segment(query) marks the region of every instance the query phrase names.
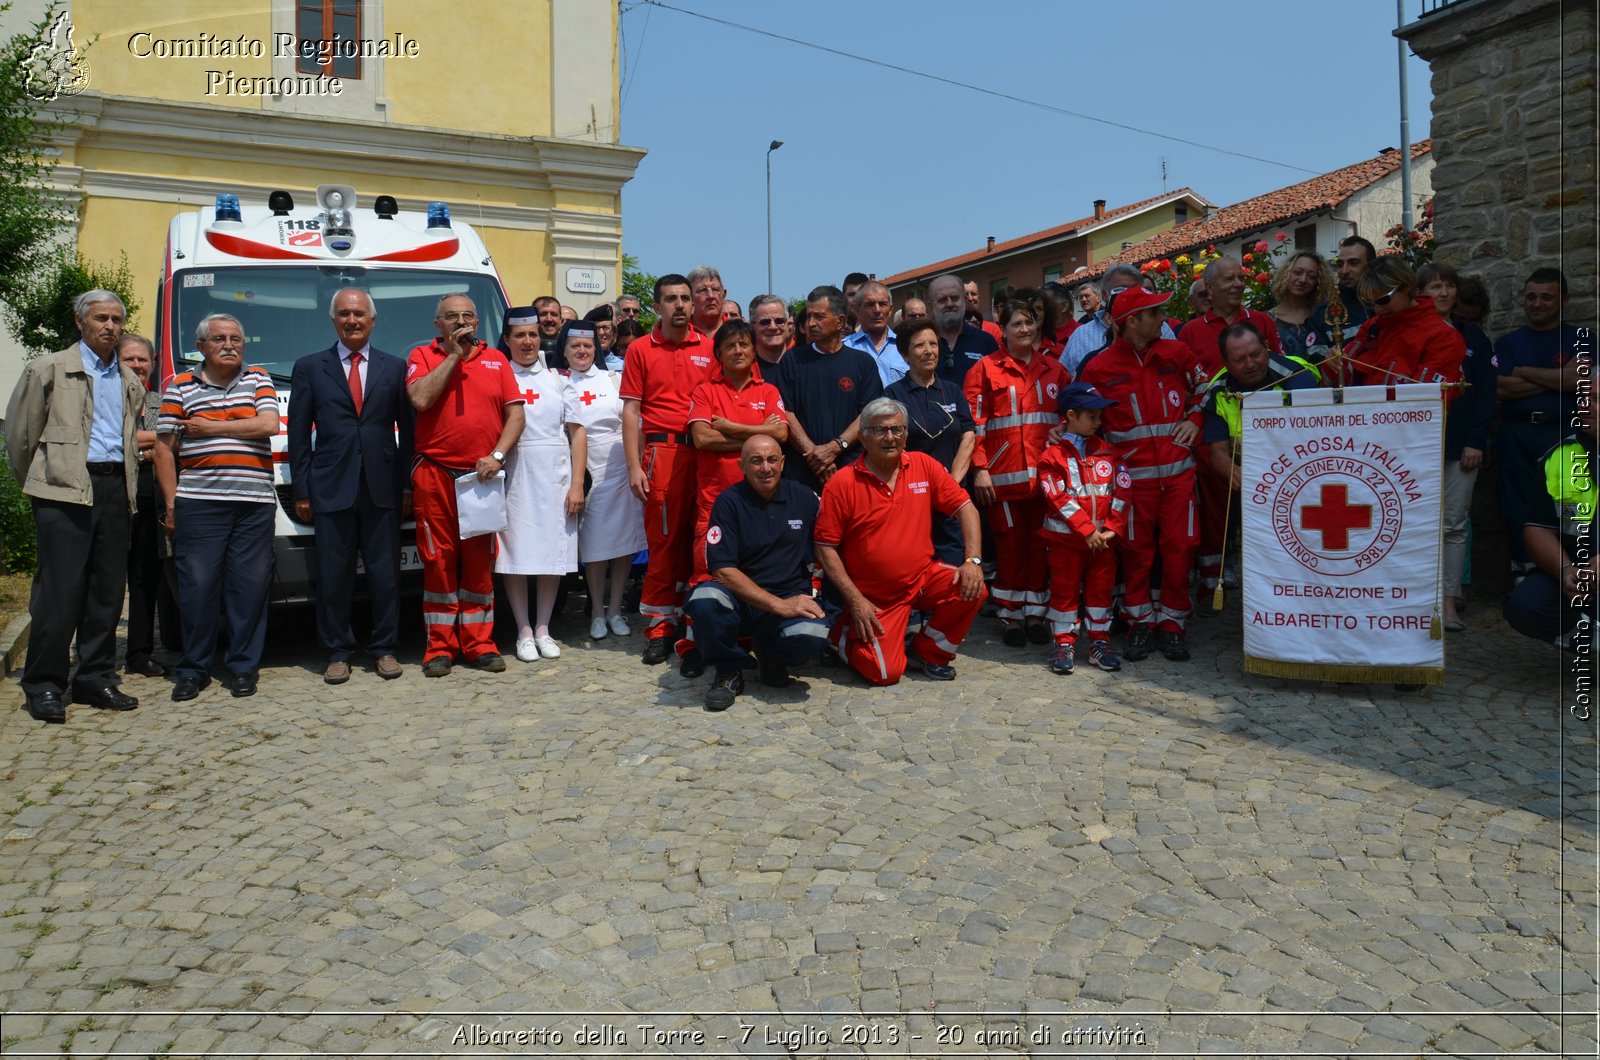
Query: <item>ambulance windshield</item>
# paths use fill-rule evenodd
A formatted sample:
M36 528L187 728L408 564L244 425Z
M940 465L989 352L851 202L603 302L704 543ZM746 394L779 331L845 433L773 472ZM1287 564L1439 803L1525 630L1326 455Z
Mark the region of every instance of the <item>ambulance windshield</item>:
M371 345L403 358L416 346L434 338L433 318L440 297L465 291L477 304L481 337L492 345L497 342L506 304L497 280L491 275L420 269L373 268L342 265L227 266L178 272L173 279L173 304L169 329L178 371L200 363L193 336L200 321L209 313L229 313L241 321L246 339L246 361L287 380L298 358L330 347L336 340L328 309L334 293L345 286L369 291L378 310Z

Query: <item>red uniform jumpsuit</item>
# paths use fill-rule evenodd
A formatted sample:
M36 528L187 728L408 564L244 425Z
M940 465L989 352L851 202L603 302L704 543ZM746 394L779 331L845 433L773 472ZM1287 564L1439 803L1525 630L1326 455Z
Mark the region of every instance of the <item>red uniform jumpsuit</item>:
M1229 483L1212 471L1208 463L1203 463L1196 473L1199 502L1199 543L1196 561L1204 588L1214 589L1220 577L1227 545L1225 538L1228 523ZM1211 311L1190 320L1177 333L1179 340L1190 346L1209 381L1214 379L1224 370L1218 340L1223 331L1232 324L1249 321L1262 331L1272 354L1281 353L1281 341L1272 317L1261 311L1241 308L1232 319L1225 319ZM1237 512L1237 498L1234 503Z
M696 387L709 377L715 364L711 339L690 326L683 342L667 340L658 324L650 334L634 341L627 350L619 394L624 402L638 401L642 433L641 462L649 482L644 512L649 559L641 591L640 614L646 618L648 638L669 637L680 615L692 569L695 483L695 458L686 433L690 399Z
M841 468L824 486L813 540L835 547L850 579L873 606L883 634L867 643L853 638L847 611L836 621L830 638L846 661L872 685L896 684L906 667L906 633L912 609L931 614L912 642L912 649L924 660L942 665L949 664L986 598L981 590L973 600L961 599L955 567L936 561L932 541L932 511L954 515L971 501L942 465L925 453L903 452L893 487L874 475L863 458Z
M1182 633L1190 607L1189 579L1197 534L1194 491L1195 464L1191 448L1172 441L1171 432L1183 421L1201 425L1200 399L1206 379L1189 346L1177 341L1157 339L1141 354L1123 337L1084 361L1077 377L1119 404L1105 410L1101 433L1121 453L1133 484L1127 532L1120 542L1124 587L1123 613L1131 625L1155 625L1168 632ZM1158 548L1162 559L1159 598L1152 593L1151 576Z
M412 477L417 543L423 563L423 613L428 635L424 658L465 656L469 661L497 651L492 635L494 621L493 570L497 537L491 533L460 540L455 485L456 477L471 472L478 460L492 454L504 428L506 406L524 403L508 359L501 351L480 342L472 354L460 361L435 404L417 414ZM444 361L448 352L435 342L412 349L408 361L408 384L422 378Z
M1086 542L1096 531L1109 530L1119 541L1126 532L1131 479L1115 448L1098 437L1089 436L1082 454L1068 438L1051 447L1040 460L1038 485L1048 507L1041 533L1049 543L1050 592L1048 613L1057 644L1075 644L1081 595L1087 630L1092 642L1109 639L1117 553L1115 547L1093 552Z
M987 513L995 547L996 569L991 592L1001 618L1010 622L1045 616L1049 570L1038 536L1046 509L1035 485L1038 460L1049 446L1049 431L1060 423L1057 400L1060 389L1071 381L1057 358L1038 352L1024 365L1003 348L977 361L966 375L963 390L969 404L977 433L972 468L990 471L996 500Z
M773 414L783 419L784 408L780 394L774 385L763 381L758 366L752 365L750 378L742 389L736 390L724 379L720 367L714 370L710 380L695 387L686 423L704 422L709 425L715 417L743 425L761 425ZM723 491L744 478L738 450L715 451L696 448L695 454L697 491L691 587L709 578L705 555L705 539L712 507Z

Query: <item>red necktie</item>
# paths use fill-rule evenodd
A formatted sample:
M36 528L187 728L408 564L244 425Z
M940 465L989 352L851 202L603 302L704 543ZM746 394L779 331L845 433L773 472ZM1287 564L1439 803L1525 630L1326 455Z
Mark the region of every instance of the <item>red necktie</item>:
M349 386L354 407L359 418L362 410L363 395L361 378L359 368L362 355L358 352L352 351L350 355Z

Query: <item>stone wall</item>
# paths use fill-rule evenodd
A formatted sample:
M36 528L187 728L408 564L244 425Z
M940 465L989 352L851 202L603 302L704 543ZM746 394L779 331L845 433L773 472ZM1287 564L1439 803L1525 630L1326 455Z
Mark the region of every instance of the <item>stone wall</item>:
M1396 31L1432 68L1432 125L1437 257L1465 273L1481 275L1490 288L1493 310L1489 330L1494 336L1521 324L1521 289L1527 274L1540 265L1559 265L1567 275L1572 296L1566 317L1574 323L1593 325L1596 319L1597 249L1596 204L1596 18L1593 0L1461 0Z

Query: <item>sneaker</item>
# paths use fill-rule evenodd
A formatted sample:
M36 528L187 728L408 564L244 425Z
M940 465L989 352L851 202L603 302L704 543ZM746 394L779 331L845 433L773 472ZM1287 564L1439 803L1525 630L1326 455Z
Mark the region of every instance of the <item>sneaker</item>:
M498 652L488 652L470 661L473 667L486 672L497 673L504 672L507 667L503 658Z
M732 705L736 698L744 689L742 673L739 669L727 670L718 669L711 687L705 697L704 706L707 711L716 712L724 711Z
M1139 624L1131 627L1126 638L1123 656L1130 661L1140 661L1146 659L1150 654L1153 631L1151 626L1147 624Z
M1074 666L1074 645L1070 643L1054 645L1049 655L1049 667L1052 673L1063 676L1072 674Z
M448 675L453 667L451 658L447 656L438 656L425 660L422 670L425 677L436 678Z
M665 662L670 648L670 639L665 636L649 638L641 659L645 665L658 665Z
M1121 670L1121 661L1112 648L1108 641L1101 640L1092 642L1090 653L1091 664L1104 671L1113 672Z
M524 662L536 661L540 656L534 637L524 637L517 639L515 653L518 660Z
M908 654L908 664L921 670L924 675L935 681L951 681L957 676L955 669L949 665L933 663L913 652Z
M611 633L616 636L621 637L629 636L631 633L631 629L627 621L620 613L609 618L608 623Z
M610 630L605 617L596 617L591 620L590 633L591 639L597 641L603 639L609 635Z
M1188 661L1192 656L1187 646L1184 634L1180 632L1166 631L1157 631L1156 636L1156 646L1163 656L1170 661Z
M763 658L758 661L758 676L760 683L767 687L778 688L787 688L792 682L792 678L783 664L774 660L770 661Z
M540 657L547 659L559 658L561 654L561 649L558 643L551 637L546 635L534 638L534 642Z
M679 673L683 677L692 679L703 675L705 671L705 664L702 656L698 648L691 647L681 656Z

